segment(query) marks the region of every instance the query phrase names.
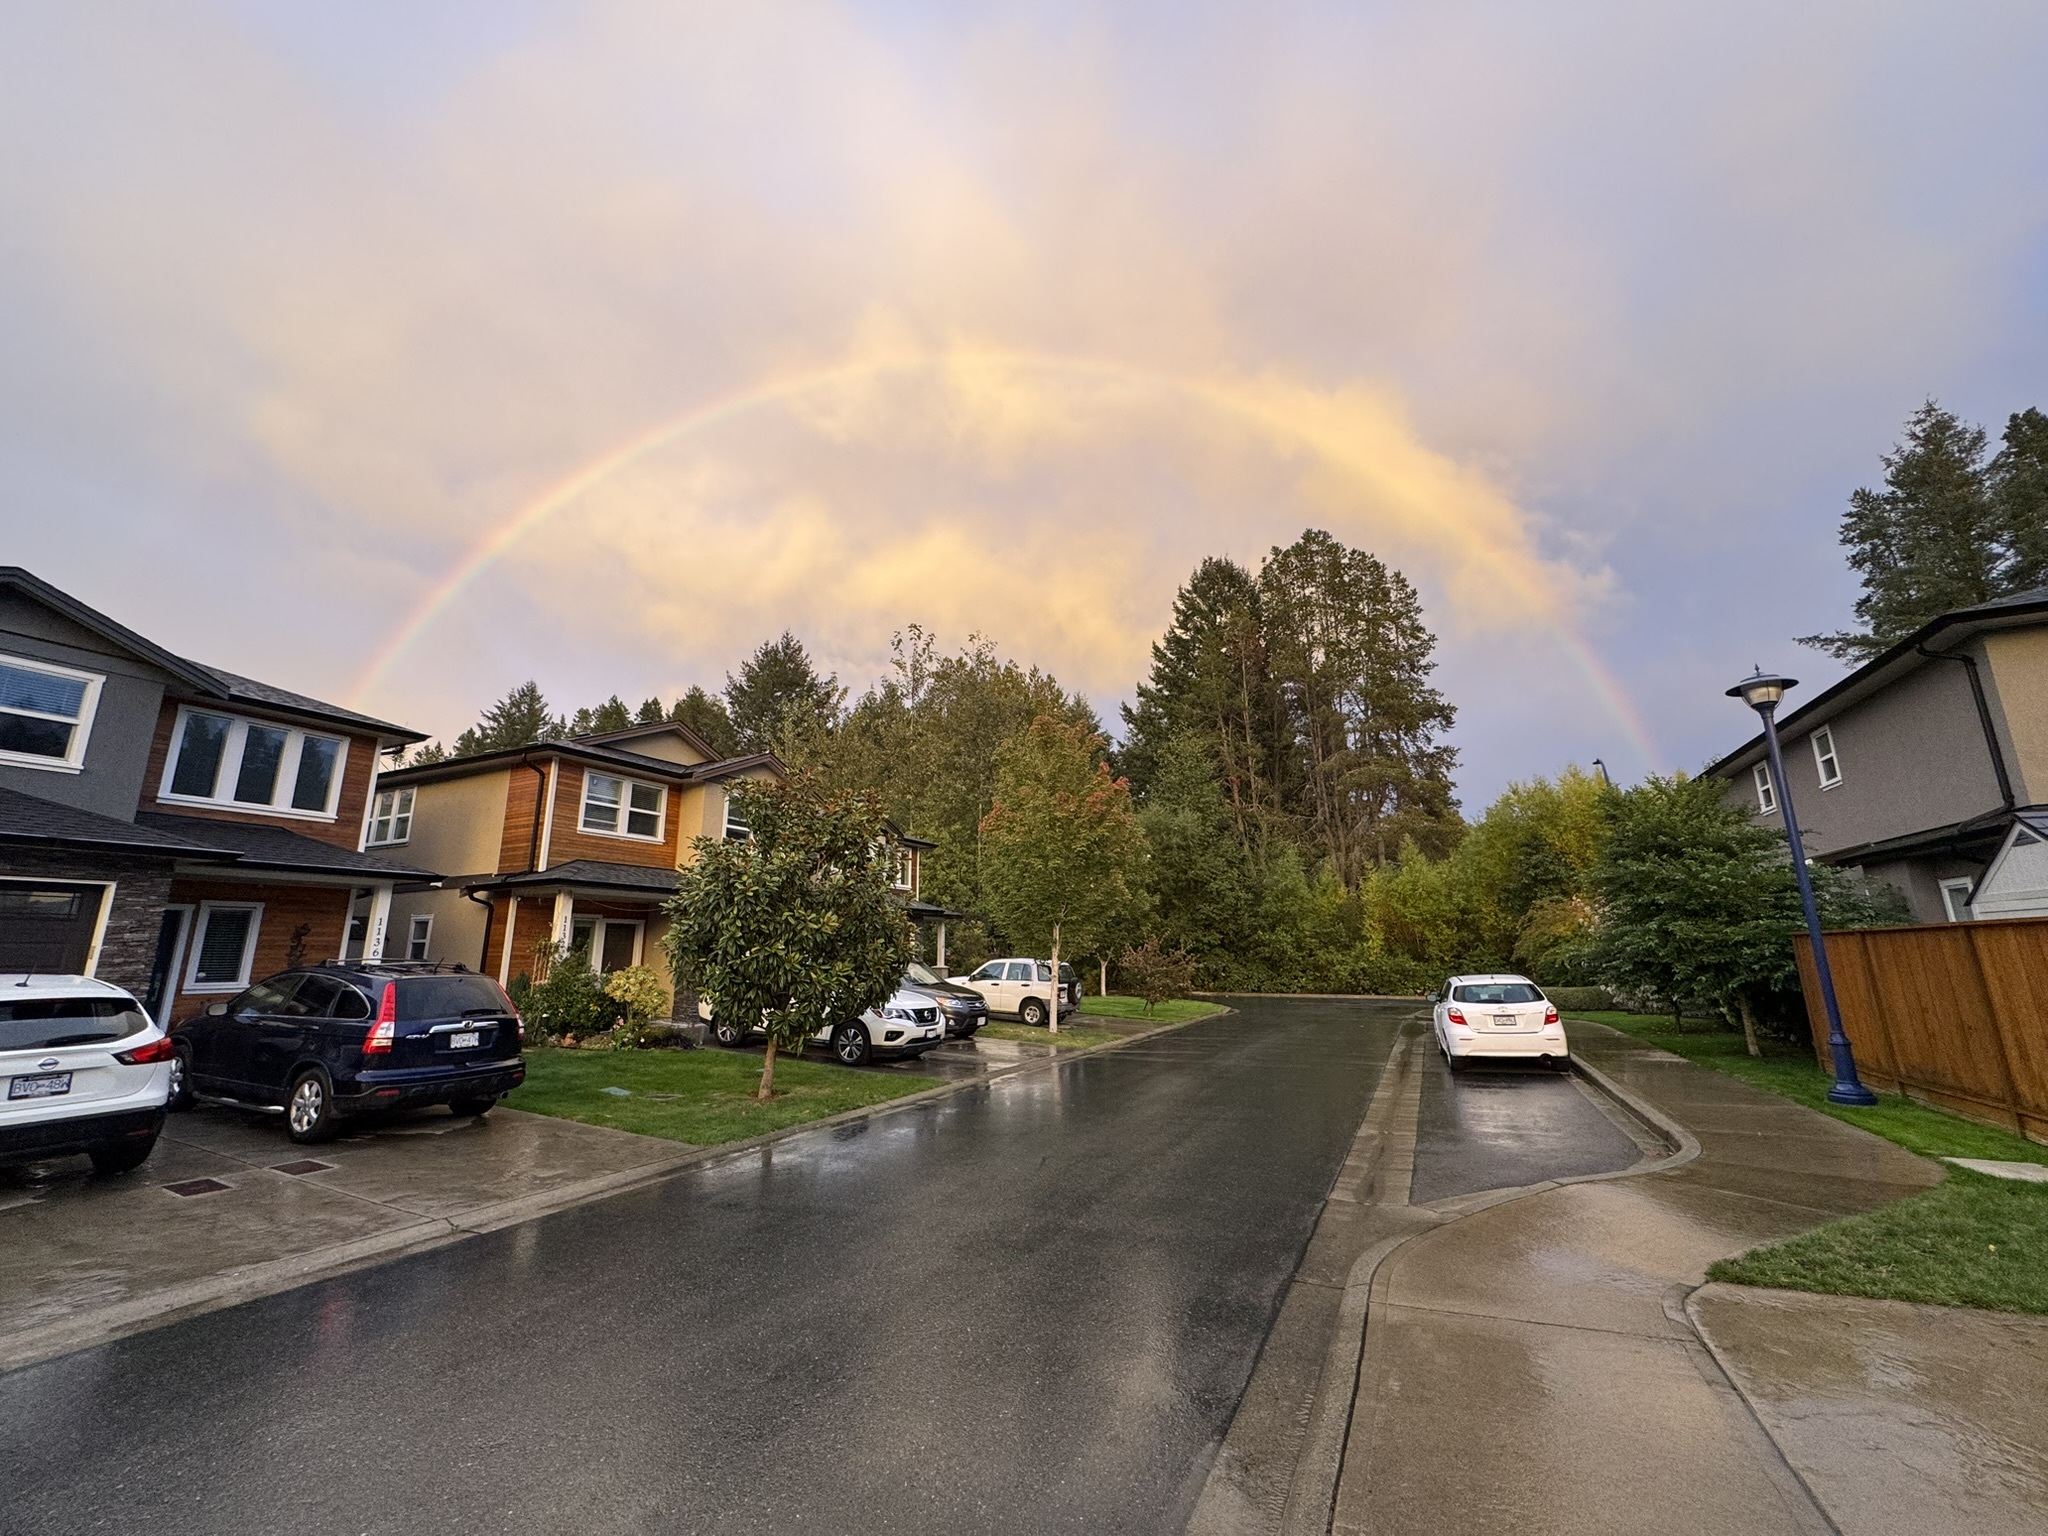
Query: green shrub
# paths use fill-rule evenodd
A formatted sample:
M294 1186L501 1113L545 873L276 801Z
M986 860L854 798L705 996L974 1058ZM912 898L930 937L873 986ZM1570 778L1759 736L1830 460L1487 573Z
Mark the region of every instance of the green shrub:
M525 986L514 985L514 1000L533 1035L542 1040L557 1040L566 1036L585 1037L607 1031L617 1024L624 1010L618 1001L608 996L598 976L590 969L588 949L569 950L545 943L536 949L536 969L545 966L547 979L537 984L522 976Z
M1616 1011L1616 1002L1608 989L1597 987L1551 987L1543 989L1549 1000L1562 1011Z

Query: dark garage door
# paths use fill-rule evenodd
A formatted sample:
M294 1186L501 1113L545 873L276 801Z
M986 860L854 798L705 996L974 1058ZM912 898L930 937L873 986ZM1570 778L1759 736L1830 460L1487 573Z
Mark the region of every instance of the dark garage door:
M0 972L82 973L87 960L105 888L101 887L0 879Z

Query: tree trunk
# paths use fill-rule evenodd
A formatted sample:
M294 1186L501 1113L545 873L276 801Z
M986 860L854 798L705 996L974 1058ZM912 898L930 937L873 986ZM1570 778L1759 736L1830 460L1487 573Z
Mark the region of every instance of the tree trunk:
M773 1078L777 1052L775 1039L771 1033L767 1043L760 1082L756 1097L758 1101L767 1101L773 1097Z
M1752 1007L1745 993L1738 993L1736 999L1741 1018L1746 1048L1750 1056L1760 1058L1761 1054Z
M1054 923L1051 956L1051 977L1048 1024L1049 1031L1056 1034L1059 1028L1059 1008L1061 987L1060 974L1060 924Z
M1106 957L1099 957L1100 975L1099 995L1104 997L1108 996L1107 979L1107 964Z

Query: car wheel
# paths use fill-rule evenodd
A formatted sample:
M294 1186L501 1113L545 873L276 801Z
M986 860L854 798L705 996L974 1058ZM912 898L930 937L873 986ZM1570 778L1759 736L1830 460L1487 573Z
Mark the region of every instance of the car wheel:
M1021 1023L1027 1026L1037 1028L1046 1026L1048 1015L1047 1005L1038 999L1028 998L1023 1001L1019 1009L1019 1018Z
M497 1102L496 1098L477 1097L473 1098L459 1098L449 1101L450 1112L457 1117L465 1118L480 1117L490 1112Z
M152 1134L146 1141L96 1148L89 1153L95 1171L102 1175L117 1175L129 1172L140 1166L152 1153L156 1139Z
M189 1054L183 1047L175 1049L170 1064L169 1086L166 1106L169 1111L179 1111L189 1108L193 1102L190 1078Z
M286 1126L288 1137L297 1143L318 1143L331 1138L335 1130L331 1091L324 1076L316 1071L306 1071L293 1080L287 1099Z
M1446 1049L1445 1057L1448 1068L1453 1075L1462 1074L1466 1069L1466 1063L1465 1059L1452 1054Z
M721 1046L727 1048L737 1048L743 1044L743 1035L736 1025L729 1021L714 1018L711 1028L712 1037Z
M831 1047L836 1058L845 1066L859 1066L867 1063L871 1055L868 1033L861 1024L848 1022L840 1024L834 1029L831 1039Z

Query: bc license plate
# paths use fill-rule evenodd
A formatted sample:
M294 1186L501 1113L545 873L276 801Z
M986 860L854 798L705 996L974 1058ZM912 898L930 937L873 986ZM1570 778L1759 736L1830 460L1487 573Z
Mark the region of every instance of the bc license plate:
M1512 1029L1516 1027L1518 1020L1516 1015L1503 1013L1496 1015L1494 1021L1497 1028Z
M72 1084L72 1072L63 1072L28 1076L17 1076L10 1081L8 1099L15 1100L55 1097L69 1094Z
M452 1034L449 1038L449 1048L453 1050L461 1050L475 1048L480 1042L480 1032L471 1031Z

